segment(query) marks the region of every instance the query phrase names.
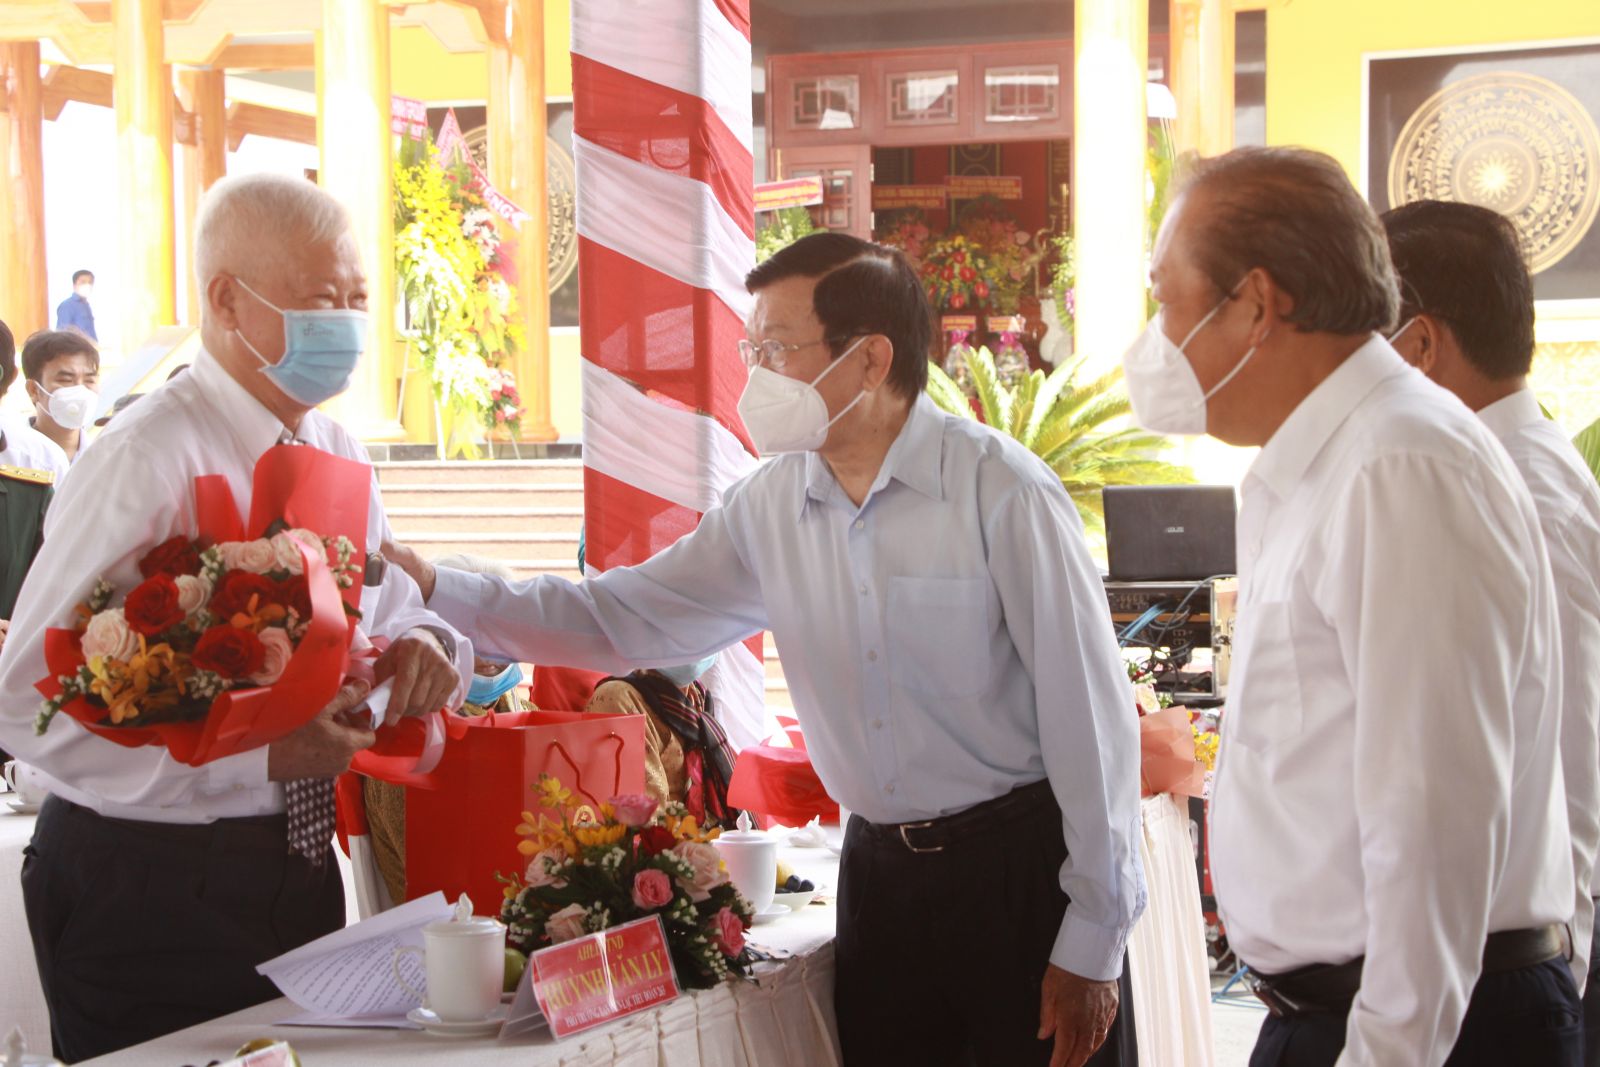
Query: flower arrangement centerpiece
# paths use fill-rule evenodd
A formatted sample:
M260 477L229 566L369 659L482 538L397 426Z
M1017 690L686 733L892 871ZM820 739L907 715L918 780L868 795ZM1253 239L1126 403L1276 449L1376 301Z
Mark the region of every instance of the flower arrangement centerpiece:
M736 891L712 841L721 831L700 826L681 804L659 808L655 799L640 795L619 796L595 809L574 802L572 794L554 777L542 776L536 787L541 807L559 814L523 812L518 850L530 859L524 873L497 877L505 886L501 917L508 929L508 945L526 953L653 915L661 919L679 980L688 987L709 988L731 976L745 974L751 961L743 937L753 918L751 905Z
M1033 249L1033 237L1007 215L993 210L977 210L970 213L960 224L958 232L988 262L987 281L992 292L991 307L1005 316L1019 312L1022 295L1031 288L1034 272L1044 253Z
M479 456L475 439L479 428L506 425L494 420L493 371L505 367L526 341L516 320L516 297L507 276L511 258L485 200L472 188L464 166L445 167L434 144L405 138L394 171L394 251L397 277L402 284L409 322L408 343L431 382L438 410L441 455Z
M520 421L525 412L513 376L504 369L491 369L490 384L490 406L486 413L486 422L489 429L507 429L514 437L520 435Z
M991 287L988 277L991 267L988 258L966 238L958 234L941 238L926 244L920 273L923 284L935 308L955 312L976 312L985 306L991 295Z
M898 249L905 254L915 268L920 269L931 233L920 211L909 211L902 214L889 228L882 232L878 239L881 244Z

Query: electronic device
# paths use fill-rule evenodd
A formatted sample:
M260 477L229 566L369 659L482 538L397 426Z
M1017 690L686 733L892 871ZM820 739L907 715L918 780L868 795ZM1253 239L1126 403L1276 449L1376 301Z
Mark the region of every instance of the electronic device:
M1192 582L1215 576L1236 574L1235 549L1236 503L1232 486L1190 485L1166 485L1158 486L1106 486L1102 491L1110 578L1120 582Z
M1218 704L1226 697L1237 599L1237 579L1232 577L1207 577L1198 581L1104 582L1114 628L1123 649L1147 649L1145 661L1155 672L1155 685L1179 702L1204 706Z

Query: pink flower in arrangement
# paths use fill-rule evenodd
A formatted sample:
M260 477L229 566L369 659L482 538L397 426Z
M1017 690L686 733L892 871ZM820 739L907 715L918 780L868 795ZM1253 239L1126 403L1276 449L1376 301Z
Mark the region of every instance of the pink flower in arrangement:
M636 906L643 910L652 910L665 906L672 900L673 890L671 878L663 871L653 868L649 868L639 872L636 876L632 890L632 899Z
M742 952L744 945L744 923L729 907L724 907L713 917L716 928L712 938L723 954L729 957L736 957Z
M571 904L550 916L545 927L547 934L552 942L558 944L583 936L588 932L585 926L586 909L580 904Z
M617 819L626 825L634 828L646 826L657 809L658 803L653 797L641 794L630 794L613 797L610 802L616 814Z

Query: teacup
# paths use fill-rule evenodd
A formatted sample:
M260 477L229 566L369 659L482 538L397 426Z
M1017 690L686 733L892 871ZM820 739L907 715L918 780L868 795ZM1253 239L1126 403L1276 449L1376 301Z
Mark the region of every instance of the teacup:
M742 829L723 833L712 842L723 859L735 888L749 901L757 915L771 908L776 890L777 858L777 842L764 831Z
M32 767L18 760L12 760L4 764L3 775L5 781L20 802L32 806L40 805L49 793L41 778L40 773Z
M395 978L403 989L445 1022L476 1022L487 1018L499 1005L504 978L505 960L505 926L493 919L477 917L462 921L438 921L423 927L424 948L408 946L395 949L392 960ZM424 957L425 990L418 990L402 968L401 961L412 953Z

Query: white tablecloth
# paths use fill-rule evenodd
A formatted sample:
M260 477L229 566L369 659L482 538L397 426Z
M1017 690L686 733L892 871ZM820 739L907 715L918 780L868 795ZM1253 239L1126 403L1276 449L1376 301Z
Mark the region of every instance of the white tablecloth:
M827 849L781 849L780 857L824 891L826 902L750 930L748 940L786 958L759 966L757 983L738 981L685 995L671 1004L555 1043L545 1034L504 1044L492 1038L446 1040L415 1031L283 1027L274 1024L299 1012L288 1000L275 1000L88 1063L119 1067L173 1067L225 1058L246 1042L266 1036L289 1041L307 1064L316 1067L367 1067L372 1064L514 1065L521 1067L616 1065L627 1067L838 1067L838 1034L833 1010L835 909L831 897L837 881L837 861Z
M1149 896L1146 912L1131 934L1128 947L1137 1041L1142 1064L1212 1067L1214 1060L1210 996L1210 978L1195 862L1186 803L1166 794L1143 799L1141 850Z
M35 816L13 813L8 807L0 806L0 948L0 1038L13 1026L20 1026L29 1050L42 1053L50 1050L49 1020L39 981L21 893L20 876L24 848L32 837ZM16 799L13 792L0 793L0 802Z

